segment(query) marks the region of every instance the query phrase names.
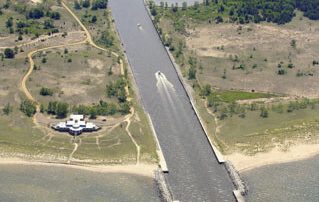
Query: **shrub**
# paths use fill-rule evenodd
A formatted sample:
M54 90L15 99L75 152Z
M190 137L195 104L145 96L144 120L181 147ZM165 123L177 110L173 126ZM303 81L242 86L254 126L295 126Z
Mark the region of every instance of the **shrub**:
M2 110L5 115L9 115L13 110L12 105L11 107L10 103L7 103Z
M261 110L260 117L265 118L269 117L268 116L268 110L267 109L263 107L262 109L261 107Z
M22 101L20 105L20 109L23 113L29 117L32 117L36 112L36 106L35 102L34 102L30 100L26 99Z
M40 95L45 96L52 96L53 94L53 90L49 88L43 87L42 87L40 91Z
M14 58L15 55L14 50L10 49L11 48L7 48L4 50L4 54L5 58Z

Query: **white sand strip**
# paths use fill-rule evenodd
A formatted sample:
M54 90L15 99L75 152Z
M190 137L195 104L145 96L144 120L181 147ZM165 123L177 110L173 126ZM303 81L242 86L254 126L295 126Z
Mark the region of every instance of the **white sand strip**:
M281 151L277 149L274 149L269 152L265 153L259 153L253 156L250 156L238 153L234 153L230 155L224 156L227 160L231 161L237 170L241 172L267 165L297 161L303 160L309 158L319 155L319 144L301 144L299 145L291 146L288 151Z
M67 168L78 169L94 172L107 173L123 173L130 174L139 175L147 177L154 177L154 172L157 168L157 164L150 164L128 165L71 165L67 164L51 163L39 162L31 161L27 161L16 158L0 158L0 165L22 165L43 166L51 166Z

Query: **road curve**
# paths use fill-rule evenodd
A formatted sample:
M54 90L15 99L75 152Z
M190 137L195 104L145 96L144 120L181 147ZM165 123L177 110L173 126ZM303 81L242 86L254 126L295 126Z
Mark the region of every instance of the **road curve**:
M188 98L180 82L172 64L148 15L143 0L110 0L110 6L115 23L119 33L136 81L144 107L149 112L166 160L169 172L166 176L169 186L173 194L174 200L197 202L198 201L236 201L232 195L233 185L223 165L218 163L201 127ZM161 71L160 75L155 73Z

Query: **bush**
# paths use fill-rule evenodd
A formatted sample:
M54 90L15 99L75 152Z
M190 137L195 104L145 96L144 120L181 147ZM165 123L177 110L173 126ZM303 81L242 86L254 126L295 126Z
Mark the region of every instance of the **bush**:
M105 31L103 31L100 38L99 38L98 42L104 45L109 48L110 47L112 47L114 43L114 39L110 32L107 30Z
M189 80L193 80L196 79L196 68L192 67L190 67L188 71L188 78Z
M22 101L20 105L20 109L23 113L29 117L32 117L36 112L36 105L33 101L26 99Z
M57 20L61 19L59 18L61 17L59 12L52 12L50 15L51 19Z
M10 103L7 103L2 110L5 115L9 115L13 110L12 105L11 107Z
M84 0L82 3L82 7L87 8L91 7L90 6L90 0Z
M69 111L69 105L67 103L54 101L53 102L49 102L47 112L49 114L56 115L58 119L59 118L65 118L67 115Z
M53 94L53 90L49 88L43 87L42 87L40 91L40 95L45 96L52 96Z
M284 69L280 68L277 72L278 75L284 75L288 72Z
M269 117L268 116L268 110L267 109L263 107L262 109L261 107L261 110L260 117L265 118Z
M91 9L94 10L101 9L105 9L107 8L108 0L95 0L94 2L93 0L92 7Z
M32 8L32 9L28 11L27 16L27 18L35 19L39 19L43 17L44 17L44 13L42 9L38 8Z
M14 58L15 56L14 50L10 49L11 48L7 48L4 50L4 54L5 58Z
M201 96L205 96L205 97L210 95L212 92L211 85L208 84L204 86L201 90L200 94Z

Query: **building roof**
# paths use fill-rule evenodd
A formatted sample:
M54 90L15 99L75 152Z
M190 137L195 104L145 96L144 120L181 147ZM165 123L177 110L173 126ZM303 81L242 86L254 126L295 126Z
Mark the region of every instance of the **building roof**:
M69 120L68 120L64 122L60 122L53 126L52 128L59 131L67 131L72 134L77 135L83 132L88 131L95 131L100 129L100 127L96 126L94 123L90 122L86 122L84 119L84 115L79 115L71 114Z

